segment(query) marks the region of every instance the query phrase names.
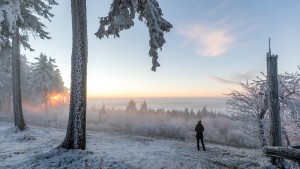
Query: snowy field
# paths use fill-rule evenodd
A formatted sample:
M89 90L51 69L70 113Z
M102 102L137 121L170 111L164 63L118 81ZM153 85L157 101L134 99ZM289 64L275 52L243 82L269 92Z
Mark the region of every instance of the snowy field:
M22 168L79 168L128 169L143 168L160 169L164 168L169 169L194 169L206 168L210 169L217 168L263 168L268 165L268 160L260 150L254 149L237 148L233 147L217 145L206 143L207 151L197 151L195 142L188 142L172 139L157 138L126 134L119 132L111 132L87 131L87 148L85 151L79 150L74 150L54 149L60 144L64 137L65 133L65 129L49 128L31 126L24 132L16 132L12 123L0 122L0 168L13 168L17 169Z

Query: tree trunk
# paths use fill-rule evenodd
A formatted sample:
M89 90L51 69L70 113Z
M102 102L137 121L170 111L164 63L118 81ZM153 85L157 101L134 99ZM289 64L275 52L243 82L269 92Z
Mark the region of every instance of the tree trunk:
M14 118L15 126L21 131L25 130L25 123L22 110L22 100L21 96L20 77L20 45L19 34L19 30L17 27L15 33L12 37L12 71L13 91L13 102Z
M43 98L44 96L44 100L45 110L46 114L48 114L48 99L47 92L48 94L46 87L44 90L44 94Z
M284 126L282 129L282 133L284 136L287 143L287 146L290 146L290 142L287 131Z
M0 112L2 112L2 100L0 98Z
M279 100L278 91L277 67L277 60L278 56L276 55L271 55L270 51L268 54L267 52L267 75L268 91L268 95L269 111L271 123L270 126L270 146L279 147L277 146L281 147L282 145L281 129L280 112ZM270 162L274 165L280 166L281 161L280 158L276 158L272 157Z
M268 156L280 158L283 158L287 159L292 160L300 164L300 150L295 149L291 148L287 148L271 147L265 147L264 150L265 154Z
M63 143L59 146L68 149L86 149L86 90L87 68L87 37L86 4L86 0L71 0L72 21L73 41L72 48L71 87L70 100L69 119L67 128L67 132Z
M259 137L261 144L262 147L266 146L266 140L264 134L265 136L264 132L264 128L263 119L259 118L258 122L259 120Z

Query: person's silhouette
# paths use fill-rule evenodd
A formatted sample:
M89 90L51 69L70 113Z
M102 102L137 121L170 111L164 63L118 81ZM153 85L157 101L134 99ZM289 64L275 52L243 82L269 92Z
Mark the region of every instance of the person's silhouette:
M200 139L202 144L203 150L206 151L205 146L203 140L203 135L204 127L201 122L201 121L202 120L198 121L198 123L195 128L197 141L197 145L198 151L200 151L199 140Z

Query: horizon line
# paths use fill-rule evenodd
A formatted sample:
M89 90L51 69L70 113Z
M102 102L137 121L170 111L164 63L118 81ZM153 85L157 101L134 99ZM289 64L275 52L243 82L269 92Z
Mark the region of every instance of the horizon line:
M146 97L142 97L138 96L136 97L132 96L131 98L131 96L125 97L122 96L118 97L101 97L87 96L87 99L148 99L165 98L228 98L228 96L162 96L152 97L154 96Z

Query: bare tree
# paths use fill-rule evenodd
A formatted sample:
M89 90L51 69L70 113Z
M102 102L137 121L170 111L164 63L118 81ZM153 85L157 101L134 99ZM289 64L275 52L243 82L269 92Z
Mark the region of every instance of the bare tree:
M240 120L244 121L248 126L250 121L250 124L251 132L258 133L258 135L256 134L259 138L262 147L266 145L265 132L264 134L265 126L265 122L263 121L265 116L267 112L268 104L266 95L263 93L264 87L261 82L260 80L256 80L251 83L241 84L243 91L232 91L231 93L227 94L225 94L231 98L227 100L227 108L229 112L233 113L234 116Z
M249 130L249 124L252 133L259 138L262 146L266 146L266 138L265 133L267 122L267 120L264 120L266 116L268 107L268 95L266 92L267 87L266 84L266 77L263 73L263 78L258 78L250 82L244 83L241 84L243 90L239 91L233 91L226 95L230 97L227 101L227 107L228 111L232 113L238 120L244 121L245 127ZM299 136L298 130L287 130L286 128L294 127L300 128L300 123L299 119L300 115L300 87L299 83L300 79L300 75L298 72L294 73L286 73L278 75L278 87L280 108L282 127L283 135L288 145L290 143L289 135Z

